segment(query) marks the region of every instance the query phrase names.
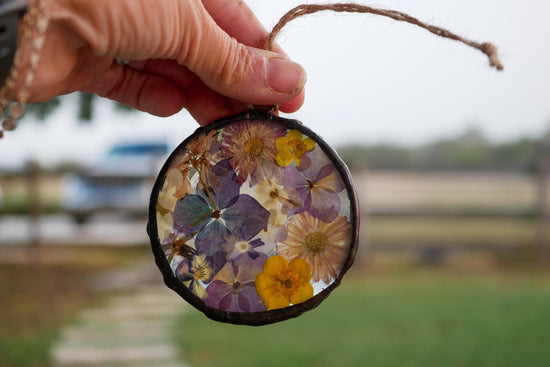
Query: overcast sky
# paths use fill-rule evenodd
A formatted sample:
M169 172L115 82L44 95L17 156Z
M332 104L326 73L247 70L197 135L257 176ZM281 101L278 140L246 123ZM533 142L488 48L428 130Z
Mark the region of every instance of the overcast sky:
M550 72L546 71L550 60L550 23L545 18L550 12L550 2L546 0L528 0L524 2L505 0L387 0L367 4L406 12L415 17L477 41L490 41L498 46L505 69L502 73L489 67L486 57L478 51L456 42L440 38L420 28L372 15L351 15L320 13L295 20L287 26L277 40L291 58L303 65L308 74L305 106L290 117L298 119L336 146L352 143L370 144L383 142L416 145L438 138L452 136L472 126L479 127L491 140L502 141L525 135L536 136L550 126ZM70 98L42 125L26 120L16 132L8 133L0 144L0 165L6 165L18 160L14 157L37 158L47 164L71 157L90 161L111 143L123 137L168 136L174 144L193 132L197 126L185 111L167 119L155 118L143 113L113 113L111 105L103 103L97 106L95 122L86 126L76 123L76 100ZM249 5L269 30L287 10L303 2L295 0L247 0Z

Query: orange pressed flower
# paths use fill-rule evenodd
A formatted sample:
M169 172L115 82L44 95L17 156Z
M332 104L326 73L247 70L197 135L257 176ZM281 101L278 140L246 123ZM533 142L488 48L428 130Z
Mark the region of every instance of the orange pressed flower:
M277 151L276 162L282 167L287 167L294 161L297 167L299 167L301 158L304 153L315 148L316 144L311 138L304 138L301 132L295 129L289 131L285 137L280 137L275 140L275 147Z
M351 240L351 225L345 216L338 216L334 221L327 223L320 220L312 216L305 211L291 218L287 226L288 234L286 240L278 245L278 253L288 259L300 258L306 260L312 267L312 275L314 283L321 280L327 284L338 276L347 257Z
M220 143L218 140L218 131L213 130L204 135L199 135L199 137L189 143L187 147L188 155L186 155L182 162L189 164L198 171L202 171L211 167L213 163L219 160L220 148Z
M312 274L311 266L304 260L300 258L293 259L289 264L283 256L276 255L271 257L266 260L263 266L263 272L258 275L255 280L256 290L258 294L263 300L267 309L278 309L286 307L292 304L296 304L304 302L313 296L313 288L310 282Z
M177 201L190 193L192 189L191 183L188 176L188 170L183 172L176 168L172 168L167 171L165 181L162 189L159 193L157 204L157 211L160 211L163 215L169 212L173 212Z

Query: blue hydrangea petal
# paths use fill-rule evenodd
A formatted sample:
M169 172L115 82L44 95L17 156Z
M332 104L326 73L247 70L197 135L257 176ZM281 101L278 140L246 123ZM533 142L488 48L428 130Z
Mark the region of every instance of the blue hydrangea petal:
M201 231L212 219L211 215L209 215L211 208L205 200L205 199L198 195L191 194L176 203L175 209L172 215L175 228L186 235L190 235L192 233Z
M228 228L231 232L235 233L237 237L247 241L254 237L260 230L267 227L270 214L270 212L261 206L256 199L246 194L244 194L239 196L237 201L231 207L227 208L223 214L223 218Z
M195 240L195 244L197 249L199 253L204 254L208 256L213 256L214 254L222 249L220 245L224 242L224 236L230 235L230 232L222 222L221 220L217 219L218 220L213 220L207 225L196 235Z

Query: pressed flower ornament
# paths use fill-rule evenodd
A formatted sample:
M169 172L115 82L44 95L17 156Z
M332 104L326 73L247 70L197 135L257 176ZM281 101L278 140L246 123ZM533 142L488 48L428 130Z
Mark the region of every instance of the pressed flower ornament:
M242 114L222 119L199 129L173 152L162 169L154 187L150 205L149 233L156 260L167 285L208 316L216 320L234 323L256 325L270 323L297 316L319 304L338 284L353 262L358 236L359 217L357 200L349 172L337 154L321 139L298 121L282 118L267 112L252 110Z
M167 285L195 307L214 320L238 324L263 325L295 317L315 307L337 287L353 262L357 248L359 224L358 202L349 171L337 154L317 135L298 121L279 117L264 110L252 109L239 115L223 118L199 129L176 148L162 168L155 183L150 201L148 230L155 259ZM464 40L442 29L424 24L406 14L354 4L335 4L331 5L302 5L288 12L275 27L266 42L266 49L270 49L276 34L289 21L301 15L323 10L374 13L421 26L436 34L464 42L485 52L495 67L501 68L493 46Z

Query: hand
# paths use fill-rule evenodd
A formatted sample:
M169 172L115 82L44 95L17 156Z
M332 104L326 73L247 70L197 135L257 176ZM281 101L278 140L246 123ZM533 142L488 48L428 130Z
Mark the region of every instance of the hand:
M129 106L161 116L171 115L185 107L200 124L206 124L218 118L242 111L247 104L266 105L279 104L282 112L294 112L303 105L305 73L300 66L290 61L281 51L269 52L261 49L267 33L244 2L235 0L52 0L50 24L32 87L29 101L41 101L78 90L97 94L120 102ZM131 60L129 64L123 66L114 61L115 58Z

